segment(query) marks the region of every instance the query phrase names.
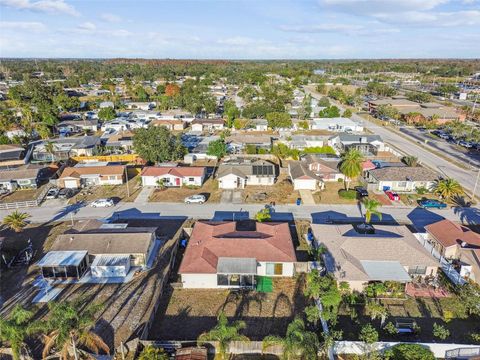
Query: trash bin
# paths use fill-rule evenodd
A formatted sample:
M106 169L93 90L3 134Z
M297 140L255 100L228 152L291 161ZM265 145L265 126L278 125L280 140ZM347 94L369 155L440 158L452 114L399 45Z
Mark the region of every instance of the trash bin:
M297 198L296 203L296 205L301 205L301 198Z

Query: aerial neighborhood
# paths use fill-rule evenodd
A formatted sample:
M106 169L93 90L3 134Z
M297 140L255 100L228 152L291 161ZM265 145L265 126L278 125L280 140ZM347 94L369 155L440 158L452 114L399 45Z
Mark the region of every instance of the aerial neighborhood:
M28 359L155 359L260 358L270 356L285 359L479 359L480 353L480 224L479 200L480 130L478 60L451 63L443 60L418 60L415 68L403 61L292 61L88 60L4 60L0 67L0 237L1 287L0 358ZM447 66L455 66L459 76L451 76Z

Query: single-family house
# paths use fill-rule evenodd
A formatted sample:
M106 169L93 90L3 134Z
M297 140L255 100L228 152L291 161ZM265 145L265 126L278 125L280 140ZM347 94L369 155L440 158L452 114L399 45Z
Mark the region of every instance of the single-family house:
M100 137L94 136L82 136L80 137L73 137L45 140L41 140L30 143L31 147L33 148L31 162L52 162L62 160L66 160L74 156L93 156L101 143Z
M109 185L120 185L124 183L125 179L125 174L126 168L122 165L114 165L100 166L92 165L88 164L78 164L73 167L66 167L63 171L57 182L58 187L63 188L78 188L86 186Z
M459 262L460 268L460 275L480 284L480 234L463 225L455 223L449 220L445 219L438 222L425 226L425 229L428 235L428 241L441 256L450 260L455 260Z
M0 172L0 190L14 191L18 188L26 189L27 188L37 188L42 178L47 178L50 173L49 172L48 168L36 165L29 164L17 167L9 168L3 168Z
M126 131L115 132L112 134L108 134L108 137L105 143L106 148L113 150L129 151L133 150L133 139L134 133L128 130Z
M250 125L251 126L249 130L254 131L267 131L268 129L268 121L265 119L252 119Z
M102 224L97 220L87 220L88 224L95 223L93 227L88 226L85 230L78 230L74 228L57 237L50 250L36 265L40 268L42 276L47 279L80 279L89 269L92 277L106 278L111 277L125 277L133 267L146 267L153 253L157 236L155 227L131 227L126 224Z
M317 246L324 246L327 251L324 256L324 261L327 271L333 275L338 282L347 282L351 290L362 291L369 282L380 282L391 281L407 283L418 277L436 276L439 264L433 257L419 242L406 226L393 226L375 225L373 233L364 230L363 225L344 224L340 225L312 224L311 226Z
M182 167L178 166L148 166L143 169L141 173L142 185L145 186L158 186L160 181L165 186L170 187L191 186L201 187L206 177L206 167L190 167L186 166Z
M237 158L225 161L219 166L217 173L219 188L224 189L228 189L243 188L249 185L274 185L277 174L276 167L271 161L246 158Z
M170 130L171 131L183 131L186 127L186 122L177 119L171 120L163 120L159 119L161 120L154 120L149 124L152 126L163 126Z
M236 222L206 221L199 221L195 224L179 269L183 288L254 288L260 277L292 277L294 273L295 253L288 223L255 223L255 227L251 229L240 229Z
M385 151L385 145L382 139L379 135L357 134L340 133L329 138L328 145L332 147L339 153L347 151L351 149L355 149L361 152L365 156L372 156L376 155L380 152Z
M125 105L127 109L138 109L146 111L150 110L154 108L155 108L156 104L155 102L126 102Z
M272 144L272 140L271 136L263 135L241 135L237 134L227 137L226 142L230 150L234 153L238 153L244 150L248 146L254 146L257 150L262 149L267 150L271 150Z
M363 125L348 118L340 117L334 118L314 118L310 123L310 130L322 130L334 132L362 132L364 129Z
M56 127L60 134L68 135L71 134L79 133L83 131L92 131L94 132L98 130L99 122L98 120L90 120L84 119L86 120L69 120L63 121L57 124Z
M194 119L191 123L191 130L195 132L200 132L205 131L209 132L219 130L223 130L224 128L224 119L218 118L214 119Z
M320 178L311 171L306 163L301 161L290 161L288 165L288 171L290 179L291 180L295 190L316 190L319 182Z
M339 167L341 160L339 157L326 154L313 153L304 155L301 159L303 163L305 163L309 170L313 172L321 181L326 182L333 181L331 182L336 182L345 180L345 175L340 172Z
M375 169L367 171L366 179L369 189L382 191L389 190L400 192L412 192L419 188L431 189L435 182L440 177L437 173L427 168L421 167L387 167L383 168Z
M128 120L124 118L116 118L116 119L109 121L104 122L101 127L101 130L104 131L112 130L115 131L124 131L130 129L130 124Z
M308 135L303 134L299 135L292 135L287 137L286 139L282 139L280 142L287 143L290 148L299 150L303 150L309 147L320 147L324 146L328 144L329 135Z
M113 109L115 108L114 103L111 101L102 101L104 102L100 102L99 107L101 109L111 107ZM109 91L108 92L109 94Z

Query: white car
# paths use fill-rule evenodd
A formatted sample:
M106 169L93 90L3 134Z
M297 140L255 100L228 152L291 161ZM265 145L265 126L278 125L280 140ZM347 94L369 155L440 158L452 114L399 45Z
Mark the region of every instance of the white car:
M186 198L185 198L184 202L188 204L192 203L203 204L205 201L206 203L206 198L204 195L198 194L200 195L193 195Z
M114 201L111 199L97 199L91 203L91 207L95 207L93 208L100 207L110 207L114 206Z

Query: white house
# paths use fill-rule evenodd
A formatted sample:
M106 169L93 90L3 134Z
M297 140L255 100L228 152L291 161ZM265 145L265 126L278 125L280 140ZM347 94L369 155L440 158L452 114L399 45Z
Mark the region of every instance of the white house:
M219 221L198 221L195 225L190 238L179 270L184 288L254 288L260 277L292 277L294 273L295 253L288 223L257 223L250 231L237 229L237 223L232 221L225 222Z
M391 190L399 192L412 192L419 188L431 189L435 183L435 181L439 179L439 174L429 169L422 167L386 167L384 168L375 169L367 171L366 180L367 180L369 189L382 191L387 190Z
M310 123L310 128L313 130L323 130L335 132L362 132L364 129L363 125L348 118L337 117L335 118L314 118Z
M162 181L164 186L170 187L191 186L201 187L206 177L206 167L190 167L150 166L143 169L141 173L142 183L143 186L158 186L160 180Z
M196 119L191 122L191 127L192 131L197 132L207 131L222 130L224 127L224 120L220 118L221 119Z
M300 161L291 161L288 165L289 176L294 186L294 190L316 190L319 179L313 172L308 169L308 165Z
M217 177L220 189L228 189L243 188L248 185L272 185L275 183L276 175L275 165L268 161L243 158L238 158L223 163L218 167Z
M118 131L116 132L128 130L130 126L129 122L127 120L120 118L118 118L111 121L104 122L101 127L102 132L103 131L110 130Z
M124 104L127 108L128 109L137 109L147 111L152 109L155 108L156 104L155 102L128 102Z

